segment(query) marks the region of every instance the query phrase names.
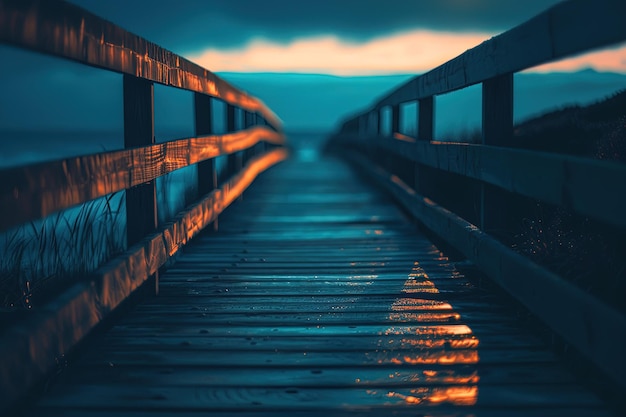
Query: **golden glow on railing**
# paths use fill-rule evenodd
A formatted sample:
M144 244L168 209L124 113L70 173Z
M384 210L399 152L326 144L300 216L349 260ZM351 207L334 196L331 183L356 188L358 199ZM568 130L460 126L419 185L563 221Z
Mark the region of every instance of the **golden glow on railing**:
M222 188L224 194L223 201L224 208L232 203L235 199L239 197L242 193L252 182L258 175L269 167L287 158L289 154L286 148L278 148L268 153L262 158L256 160L249 164L244 171L236 175L232 180L225 184Z
M395 175L391 175L390 180L397 185L403 189L406 193L410 195L414 195L416 194L415 190L410 187L401 179L397 176Z
M405 135L399 132L394 132L393 134L393 138L397 140L399 140L411 143L415 143L416 141L417 140L413 137Z

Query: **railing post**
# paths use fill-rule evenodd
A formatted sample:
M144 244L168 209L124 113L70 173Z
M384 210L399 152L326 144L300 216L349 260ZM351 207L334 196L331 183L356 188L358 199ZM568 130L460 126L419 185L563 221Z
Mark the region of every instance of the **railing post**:
M432 141L434 133L434 98L432 95L431 97L420 99L418 103L418 128L417 137L419 140Z
M236 131L236 119L235 115L236 107L230 104L227 104L226 111L226 129L227 133L231 133ZM237 156L235 152L227 156L227 170L228 176L233 175L237 170Z
M247 110L243 110L243 128L247 130L253 126L253 114ZM242 164L245 165L250 159L256 155L258 149L257 145L247 149L243 153L243 159Z
M231 176L235 174L241 170L243 163L242 152L238 151L228 155L227 160L228 171L228 175ZM237 131L236 115L237 109L234 105L228 104L227 107L226 118L226 122L227 132L231 133ZM242 195L238 196L238 200L242 200Z
M378 148L377 144L379 131L379 111L370 111L368 114L368 138L370 146L370 151L372 151L374 157L373 159L383 166L385 165L385 158L381 156L381 152L378 152Z
M260 154L264 153L268 148L268 143L264 141L260 141L257 145L257 153ZM253 118L252 122L254 127L255 126L260 126L261 124L262 119L259 113L255 113L251 115L253 116Z
M395 155L390 164L390 169L396 168L396 174L400 176L405 183L411 187L415 187L415 163L406 158L399 158ZM390 139L394 140L396 133L400 133L400 122L401 124L400 107L399 103L390 107L391 117L390 131L389 133Z
M234 105L228 104L226 106L226 129L227 133L231 133L236 131L236 119L235 114L236 108Z
M124 148L130 148L155 144L154 127L154 88L152 82L124 73L123 78ZM157 213L156 186L156 179L126 190L127 240L128 247L132 246L156 230L158 218ZM158 272L153 275L155 292L158 295Z
M391 136L393 137L395 134L400 132L400 106L401 105L397 104L391 107Z
M366 135L367 131L367 119L365 116L361 115L358 118L358 137L361 138Z
M201 93L195 92L194 97L195 127L195 132L196 136L208 135L213 133L212 118L212 100L210 96ZM205 195L217 188L217 173L215 159L213 158L197 163L197 176L198 196L200 197ZM218 221L217 217L213 223L214 230L218 230Z
M513 134L513 74L509 73L484 81L482 85L482 128L483 144L490 145L503 146L510 142ZM493 231L502 230L505 225L503 213L505 209L504 202L499 190L494 187L483 184L481 188L481 196L480 225L481 229Z
M417 140L428 141L432 141L434 134L434 96L429 97L418 100L417 111ZM427 167L423 167L418 163L414 163L414 187L417 193L432 198L433 178L429 178L428 173L429 169Z

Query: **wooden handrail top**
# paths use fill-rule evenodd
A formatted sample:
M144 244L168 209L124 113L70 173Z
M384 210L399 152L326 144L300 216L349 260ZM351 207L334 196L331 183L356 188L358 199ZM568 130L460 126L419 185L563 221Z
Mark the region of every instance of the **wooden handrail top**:
M570 0L558 4L524 23L486 41L451 60L423 74L413 78L380 99L368 111L378 110L386 106L422 99L467 87L500 75L521 71L532 67L596 48L606 46L626 40L626 25L623 20L626 15L626 3L622 0Z
M236 88L213 73L182 57L89 12L81 7L59 0L0 0L0 42L76 61L80 63L112 71L131 75L165 85L205 94L219 99L253 113L259 113L275 128L280 130L281 124L280 119L260 100Z

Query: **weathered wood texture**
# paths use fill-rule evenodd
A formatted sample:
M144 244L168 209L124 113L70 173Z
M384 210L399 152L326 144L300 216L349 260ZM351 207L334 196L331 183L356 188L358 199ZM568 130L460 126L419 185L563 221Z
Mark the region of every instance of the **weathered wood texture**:
M0 170L0 204L3 208L3 214L0 218L0 231L33 219L42 218L56 211L118 191L151 181L159 176L204 160L248 148L262 141L277 144L284 144L284 135L266 127L257 126L249 129L223 135L214 135L183 139L147 146L78 157L20 167L4 169Z
M154 127L154 87L152 82L126 74L124 74L123 81L124 146L128 149L143 146L151 146L155 144ZM126 190L126 223L127 247L130 247L155 230L158 222L156 192L156 179L137 185Z
M209 95L254 113L259 113L272 125L278 129L281 123L277 116L257 98L237 89L208 70L145 39L129 32L73 4L57 0L0 0L0 42L26 48L79 62L85 64L141 78L162 84Z
M514 133L513 98L513 73L507 73L484 81L482 85L482 141L483 145L506 146L510 143ZM501 215L507 211L507 205L500 191L486 184L481 184L480 216L479 227L484 231L488 232L500 230L506 230L507 220Z
M418 140L429 141L433 140L434 136L434 98L433 96L421 99L418 102Z
M616 162L596 160L560 154L471 144L418 141L414 143L402 140L391 140L383 137L371 138L367 141L356 136L346 135L335 139L351 147L369 146L390 151L399 156L444 171L463 175L501 188L508 191L564 207L573 211L619 227L626 228L626 165Z
M163 275L160 296L140 305L88 348L41 401L20 411L22 416L249 416L283 415L296 416L342 415L403 416L556 416L611 415L597 398L579 385L537 339L528 334L496 297L468 282L440 252L390 203L336 160L312 160L292 160L263 175L247 192L246 199L221 216L220 232L198 236L185 250L178 262Z
M623 21L626 14L626 3L621 0L571 0L562 2L522 24L510 30L492 38L434 69L410 80L381 99L374 105L374 109L379 109L385 106L430 97L463 88L502 75L519 71L595 48L606 46L626 40L626 26Z
M243 192L262 171L287 158L287 151L283 148L278 148L251 160L243 170L217 189L207 195L195 205L184 210L157 232L147 236L124 253L101 267L86 280L72 287L54 302L35 313L27 320L3 332L0 336L0 356L2 363L0 370L0 413L44 375L74 346L149 277L157 272L159 268L185 244L211 222Z
M241 154L239 152L235 152L229 154L227 158L227 164L226 173L228 177L239 170L242 164ZM236 111L237 109L231 105L226 105L226 130L228 133L235 132L238 128L237 123Z
M373 179L390 191L399 202L422 223L462 253L497 283L516 298L592 361L618 384L626 389L626 357L623 353L626 349L626 318L622 313L603 303L579 288L527 259L471 224L432 201L423 197L404 184L396 177L377 167L373 167L369 160L357 154L347 156Z

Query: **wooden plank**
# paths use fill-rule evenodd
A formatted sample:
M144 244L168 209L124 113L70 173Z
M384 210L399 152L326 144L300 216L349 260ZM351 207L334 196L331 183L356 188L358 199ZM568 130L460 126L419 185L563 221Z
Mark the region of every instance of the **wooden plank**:
M169 366L175 368L218 368L237 369L269 366L274 367L325 368L349 366L358 367L365 373L372 368L376 369L394 366L401 368L416 368L414 372L429 367L448 369L460 366L471 367L479 363L487 365L529 364L554 363L554 356L544 350L518 349L489 350L478 354L477 349L461 349L451 350L432 348L425 348L419 351L415 349L400 349L371 346L364 346L360 349L322 351L314 351L307 348L304 355L302 347L291 351L264 351L248 344L249 349L203 351L186 349L183 344L176 351L155 349L148 351L130 350L100 351L87 355L82 362L87 367L101 366L109 363L115 366ZM237 356L236 363L231 360L235 352Z
M429 409L427 416L432 417L466 417L479 415L481 417L588 417L592 415L596 417L615 417L615 414L607 410L577 406L553 408L549 406L545 407L520 407L516 409L509 407L494 407L482 408L479 413L468 414L460 406L443 406ZM390 415L397 417L416 417L416 407L408 405L395 407L388 405L383 407L368 407L364 408L354 407L343 407L340 411L330 406L324 408L320 406L312 410L300 410L294 409L288 411L289 416L298 417L317 417L321 415L332 417L362 416L366 413L379 416ZM204 417L208 413L204 410L172 410L160 408L147 411L137 410L115 410L117 417ZM46 417L110 417L113 410L85 409L59 409L45 409ZM233 409L225 411L211 411L211 417L258 417L264 412L277 415L286 410L274 409L270 410L266 408L262 411L256 410L243 410ZM24 416L41 416L41 410L35 409L32 413L24 414Z
M129 384L111 385L69 385L66 391L46 398L42 405L48 408L80 409L85 408L140 410L201 410L205 412L240 410L253 410L289 413L293 410L309 409L322 411L328 407L339 411L349 403L363 412L368 411L375 414L398 407L412 407L415 414L418 403L420 411L429 412L430 408L455 405L460 406L478 405L489 408L493 407L528 408L552 406L587 408L592 415L601 404L584 395L585 391L577 387L558 387L535 385L487 386L480 388L480 396L477 385L445 387L431 386L425 389L408 388L395 390L362 388L306 388L289 386L276 388L256 387L224 387L216 388L199 386L191 387L146 387Z
M626 349L626 317L611 307L606 305L577 287L527 259L454 214L417 194L397 179L377 167L372 169L371 162L356 154L350 154L350 160L359 165L365 172L391 192L406 209L444 240L461 252L497 283L516 298L594 363L617 384L626 388L626 357L620 353Z
M346 326L384 326L391 318L408 326L423 324L462 324L471 321L479 330L484 327L499 325L513 324L514 320L509 318L496 320L493 317L493 312L466 312L462 319L457 311L431 312L385 312L369 311L363 316L363 312L327 313L317 313L315 319L311 318L316 314L287 315L278 313L264 314L239 313L235 314L222 314L200 313L178 314L161 322L164 327L179 325L190 327L195 327L199 330L209 325L216 327L223 326L233 330L253 326L261 321L270 326L298 327L307 324L326 327L340 324ZM144 329L143 324L148 325L160 315L157 313L153 315L144 314L141 319L129 320L129 324ZM282 297L280 293L275 297ZM286 299L296 297L284 297Z
M373 367L367 370L367 378L357 382L355 376L363 370L357 366L327 367L321 368L268 366L252 368L235 367L231 369L221 367L202 373L190 367L170 368L168 373L163 367L142 366L117 364L112 367L102 365L89 367L89 372L68 376L67 383L74 384L90 383L95 379L110 381L117 384L149 384L187 386L214 386L243 387L257 384L262 380L265 387L278 387L293 386L313 388L317 386L356 387L386 388L411 387L434 385L447 386L454 385L454 381L464 381L479 380L482 386L521 384L569 384L573 382L572 376L553 364L524 364L502 366L501 364L460 367L452 369L439 366L407 367L398 366L382 367ZM395 378L388 378L391 373Z
M185 244L205 227L237 197L259 174L287 157L286 149L278 148L250 161L241 173L233 178L220 189L215 190L195 205L182 211L159 231L131 247L125 253L106 264L93 273L90 281L77 284L64 293L60 298L31 316L27 321L6 330L0 337L0 357L5 358L0 373L0 407L7 407L22 396L54 366L57 359L65 354L138 287Z
M255 127L251 129L229 134L204 136L184 139L135 148L71 158L0 170L0 204L3 208L3 216L0 216L0 231L34 219L42 218L57 211L118 191L151 181L160 176L178 169L215 157L251 147L261 141L281 145L285 140L282 134L266 127Z
M145 39L129 32L79 7L65 1L53 0L0 0L0 42L76 61L80 63L130 75L166 85L206 94L247 110L260 113L275 129L280 129L281 123L277 116L258 99L234 87L208 70Z
M626 165L618 163L544 152L539 152L479 145L452 143L426 143L419 141L415 143L380 138L375 141L375 146L391 151L398 155L431 167L467 176L521 195L564 207L578 213L626 229L626 217L622 215L626 209ZM354 146L358 146L362 142L357 138L345 137L341 139Z
M148 351L154 349L158 349L162 351L184 349L200 351L207 353L213 350L229 350L234 353L241 350L257 348L261 350L272 351L301 351L303 346L311 350L331 352L335 349L346 349L358 346L382 347L394 345L400 349L410 350L435 348L458 349L479 346L481 350L494 350L509 349L513 346L514 350L525 349L531 349L540 350L544 348L543 342L527 335L520 335L519 331L510 330L505 334L481 334L480 339L474 335L453 335L435 340L412 338L390 335L379 336L375 335L350 336L330 335L324 337L311 335L282 337L243 337L239 334L214 338L208 338L202 334L190 335L183 337L168 334L149 337L135 338L122 334L112 333L107 338L107 344L101 348L107 351L125 350L130 351ZM550 364L542 363L547 369L553 367L558 367L558 363L554 362ZM568 374L570 382L573 376L562 369L561 374ZM484 366L479 360L479 366ZM489 365L484 367L490 369Z
M576 407L560 407L556 409L549 407L531 407L515 409L508 407L488 407L480 409L480 417L573 417L588 417L592 415L596 417L615 417L615 413L605 410ZM287 415L295 417L317 417L321 415L328 417L342 417L357 416L361 417L366 413L382 417L416 417L415 406L406 405L402 407L345 407L340 410L330 407L323 408L322 406L311 409L295 409L283 410ZM125 412L117 409L117 415L127 417L193 417L206 416L206 410L186 410L154 409L149 411L134 410ZM111 410L57 409L45 409L47 417L107 417L111 416ZM266 412L255 410L231 410L229 411L211 411L211 417L244 417L275 416L281 411L277 410ZM439 407L428 410L428 417L467 417L467 414L456 406L444 406ZM27 415L40 416L35 413Z
M626 40L626 27L623 23L623 18L626 14L626 4L620 0L601 0L592 2L585 0L573 0L560 3L520 25L486 41L436 68L407 82L377 102L373 108L379 109L385 106L430 97L473 85L498 76L519 71L596 48L607 46ZM589 21L602 22L601 26L589 25Z

